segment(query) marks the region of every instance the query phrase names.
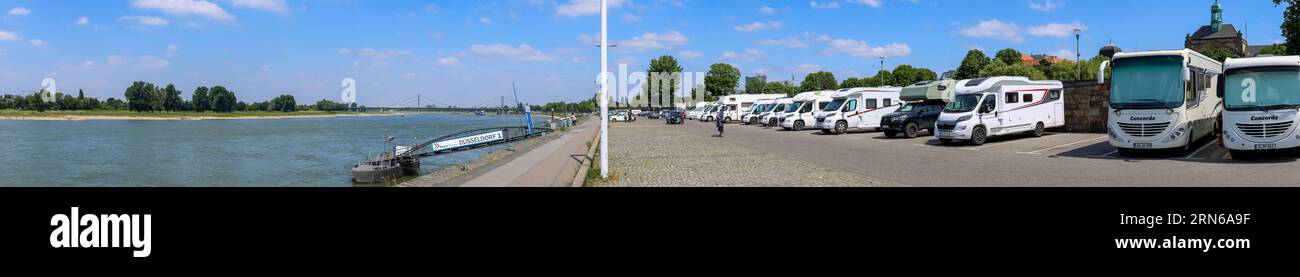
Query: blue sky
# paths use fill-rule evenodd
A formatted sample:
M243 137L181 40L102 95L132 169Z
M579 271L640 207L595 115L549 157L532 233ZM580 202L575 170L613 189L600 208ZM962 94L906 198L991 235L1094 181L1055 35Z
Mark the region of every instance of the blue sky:
M246 101L264 101L282 93L294 94L302 102L339 98L342 78L358 80L358 101L371 106L392 104L419 93L443 104L469 106L511 93L511 82L518 82L522 102L573 101L587 98L597 89L593 82L599 69L597 0L437 0L431 1L287 0L0 0L0 93L39 91L42 78L55 78L62 93L85 89L89 97L120 97L131 81L140 80L161 84L174 83L188 93L200 85L226 85ZM967 50L977 48L990 52L1009 47L1026 52L1074 56L1074 39L1069 30L1082 27L1082 52L1089 57L1110 40L1126 50L1181 49L1184 35L1209 22L1211 0L1127 0L1004 0L982 1L948 0L611 0L610 39L620 45L611 52L611 64L628 63L633 70L642 70L652 57L671 53L690 71L706 71L711 63L724 62L738 66L746 76L762 73L775 80L800 79L809 72L829 70L841 79L872 74L879 69L879 56L886 56L886 67L909 64L942 72L956 67ZM1281 8L1268 1L1224 1L1226 21L1248 31L1251 44L1280 43Z

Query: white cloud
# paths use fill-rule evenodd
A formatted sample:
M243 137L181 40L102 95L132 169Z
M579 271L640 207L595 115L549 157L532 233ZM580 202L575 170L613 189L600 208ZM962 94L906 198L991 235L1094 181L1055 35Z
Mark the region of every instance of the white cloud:
M165 26L170 24L170 20L154 16L124 16L120 18L119 17L119 21L134 21L139 28L148 27Z
M847 2L854 3L863 4L878 8L882 6L882 0L847 0Z
M180 50L178 46L175 44L168 44L166 50L168 51L166 52L174 53L179 51Z
M404 79L413 79L417 77L417 74L413 72L408 72L410 73L403 74L402 77Z
M75 22L79 25L84 26L88 26L90 23L90 21L88 17L84 16L82 16Z
M94 61L90 60L85 60L80 66L81 69L86 70L91 70L96 68L96 64Z
M144 69L159 69L164 68L170 65L171 63L169 60L157 58L153 56L148 55L142 56L138 59L137 66Z
M739 25L734 27L735 31L746 32L762 31L769 30L778 29L784 26L784 23L780 21L770 21L768 22L754 22L747 24Z
M555 14L568 17L574 17L586 15L600 15L600 0L568 0L568 2L555 6ZM608 8L612 9L620 7L627 1L625 0L608 0Z
M171 15L184 16L193 15L228 21L236 19L235 17L227 12L219 6L211 2L204 0L132 0L131 5L136 8L158 10Z
M618 46L610 49L621 52L643 52L647 50L663 50L672 49L686 45L689 41L688 37L681 33L676 31L657 33L650 32L628 39L620 41L610 39L610 44ZM599 46L599 38L598 34L582 34L578 38L581 42L595 46Z
M484 17L480 17L479 20L479 22L483 24L488 25L492 24L493 22L490 18Z
M39 39L31 39L33 40L29 40L29 43L34 46L38 47L42 47L47 45L48 44L44 41Z
M810 6L815 9L835 9L840 7L839 3L834 1L826 2L822 2L820 3L816 1L811 1Z
M348 48L341 48L336 51L340 54L345 55L351 54L352 52L352 50Z
M258 68L258 71L263 72L268 72L272 70L272 67L268 65L263 65Z
M8 15L13 16L23 16L30 15L31 11L28 9L21 7L17 7L13 8L8 11Z
M811 46L807 43L795 37L788 37L781 39L766 39L756 42L761 45L774 46L781 46L789 48L806 48Z
M405 56L409 56L414 54L410 51L406 50L402 50L382 49L378 50L370 48L366 48L359 51L358 54L360 56L369 58L374 59L390 59Z
M1012 42L1021 42L1024 40L1021 34L1021 29L1017 24L1011 23L1006 23L995 19L993 20L983 21L975 26L964 28L960 30L961 34L968 37L985 38L994 38L1005 41Z
M264 10L278 12L285 12L289 11L289 5L283 0L232 0L232 5L236 7L241 7Z
M824 67L814 64L804 64L788 69L789 72L799 74L806 74L813 73L821 71L824 71Z
M752 62L762 59L764 55L761 51L754 49L747 49L742 52L736 53L738 52L727 51L723 52L720 57L721 59L736 60L740 60Z
M1045 0L1044 2L1040 3L1033 2L1029 2L1029 8L1040 11L1046 12L1050 12L1065 6L1065 4L1063 1L1051 0Z
M832 55L836 52L842 52L858 58L898 57L911 55L912 51L908 45L895 43L882 46L872 46L863 41L846 39L835 39L828 44L828 48L821 53L828 55Z
M641 17L635 14L627 13L629 14L622 14L621 18L623 22L639 22L642 20Z
M1070 60L1075 60L1076 56L1075 52L1073 50L1063 49L1059 49L1054 51L1050 52L1050 55Z
M1060 23L1052 23L1028 28L1027 33L1031 35L1038 36L1065 37L1072 36L1075 29L1083 30L1087 29L1086 25L1079 22L1075 22L1066 24Z
M447 58L442 58L437 60L437 64L443 66L451 67L458 66L462 65L461 61L458 58L454 57L445 57Z
M438 14L440 11L436 4L430 4L425 6L422 10L424 13L431 14Z
M128 63L127 59L118 55L111 55L106 59L109 64L114 65L123 65Z
M694 59L703 56L703 53L699 51L680 51L682 52L678 52L678 56L679 56L685 59Z
M763 6L759 8L756 10L760 13L765 14L772 14L776 13L776 9L768 6Z
M0 31L0 41L19 41L23 38L16 33L8 31Z
M514 46L502 44L484 45L476 45L471 46L470 51L478 55L496 57L512 60L521 61L553 61L559 59L555 56L546 54L526 44L522 44L518 46Z

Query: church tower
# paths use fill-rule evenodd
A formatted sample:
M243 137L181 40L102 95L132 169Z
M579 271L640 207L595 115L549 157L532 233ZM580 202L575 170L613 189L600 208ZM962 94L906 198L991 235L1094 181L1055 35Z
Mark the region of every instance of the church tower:
M1223 23L1223 11L1220 4L1218 0L1216 0L1215 4L1213 5L1211 10L1212 14L1211 24L1210 25L1213 32L1217 32L1221 31Z

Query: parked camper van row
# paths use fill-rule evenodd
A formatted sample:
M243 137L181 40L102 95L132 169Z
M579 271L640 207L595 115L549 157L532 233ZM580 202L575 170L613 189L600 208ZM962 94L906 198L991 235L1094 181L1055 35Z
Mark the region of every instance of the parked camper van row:
M1109 108L1107 124L1109 142L1122 156L1148 150L1190 150L1199 141L1217 136L1219 143L1229 150L1234 158L1249 158L1262 151L1290 149L1300 152L1300 56L1264 57L1230 59L1221 63L1191 49L1167 51L1121 52L1101 65L1100 72L1111 69ZM1002 76L976 79L926 81L905 88L883 87L804 92L792 97L781 95L731 95L711 103L701 102L685 116L689 119L715 122L720 114L725 121L792 131L815 129L827 134L843 134L855 131L881 131L888 137L915 138L924 132L934 136L943 144L966 143L982 146L991 137L1025 134L1036 137L1045 135L1046 130L1065 126L1065 89L1061 81L1036 81L1023 77ZM1103 73L1097 83L1107 83Z

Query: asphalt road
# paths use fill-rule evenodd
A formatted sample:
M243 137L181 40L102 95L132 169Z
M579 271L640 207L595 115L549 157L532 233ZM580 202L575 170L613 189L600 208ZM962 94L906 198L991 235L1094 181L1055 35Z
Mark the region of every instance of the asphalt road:
M1105 134L1054 133L1038 138L1026 136L993 138L983 146L945 146L930 136L911 139L889 139L879 132L861 132L842 135L824 135L817 131L789 131L737 124L727 124L725 138L719 138L726 142L905 185L981 187L988 186L1033 186L1037 187L1080 186L1300 186L1300 164L1294 155L1279 155L1269 158L1247 161L1232 160L1227 150L1219 147L1217 141L1209 139L1199 142L1192 151L1181 153L1148 153L1138 157L1122 157L1107 143ZM665 125L660 121L646 121L614 124L659 124L663 128L677 128L695 135L711 135L716 133L715 123L691 121L684 125Z

